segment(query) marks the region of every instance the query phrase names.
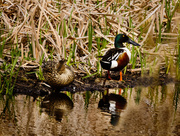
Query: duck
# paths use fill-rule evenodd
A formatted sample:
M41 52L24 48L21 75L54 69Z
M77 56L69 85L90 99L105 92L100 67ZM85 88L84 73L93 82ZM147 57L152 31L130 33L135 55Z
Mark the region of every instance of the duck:
M51 116L57 120L57 121L61 122L63 118L63 116L68 115L72 110L74 106L74 104L72 100L66 95L68 94L56 92L54 93L49 94L51 95L44 96L46 97L42 99L44 100L42 101L40 106L45 113L47 113L51 118Z
M102 112L106 112L111 114L111 119L110 123L114 126L116 126L118 123L120 119L120 115L123 110L127 107L127 101L122 95L113 93L108 93L110 92L109 88L107 91L102 92L102 96L104 96L100 100L98 104L98 108L100 108Z
M101 67L106 70L108 70L108 79L112 80L111 76L110 75L110 71L120 71L120 77L119 81L122 81L122 71L124 68L129 62L131 58L131 53L123 44L123 43L127 43L131 44L135 46L140 46L140 45L131 39L125 34L118 34L115 38L114 44L115 48L112 48L107 51L104 56L99 56L103 59L100 60Z
M67 86L72 83L75 77L74 73L71 69L70 67L65 64L66 62L66 60L65 59L61 59L61 60L58 61L60 62L52 61L48 61L43 63L42 69L44 78L46 83L48 83L52 88L57 89Z

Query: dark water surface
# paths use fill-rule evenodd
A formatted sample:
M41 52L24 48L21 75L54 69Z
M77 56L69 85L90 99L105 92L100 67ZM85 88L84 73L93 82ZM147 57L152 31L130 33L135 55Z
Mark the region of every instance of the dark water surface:
M18 95L14 97L2 96L0 98L0 111L1 115L0 120L0 135L4 136L19 135L28 135L49 136L57 135L80 136L102 136L106 135L115 136L141 136L139 135L148 136L180 136L180 111L179 98L178 94L180 90L180 84L171 83L167 85L162 86L140 87L120 89L112 89L101 92L96 91L92 92L81 92L72 94L68 92L64 92L57 94L53 94L44 98L38 98L34 100L32 96Z

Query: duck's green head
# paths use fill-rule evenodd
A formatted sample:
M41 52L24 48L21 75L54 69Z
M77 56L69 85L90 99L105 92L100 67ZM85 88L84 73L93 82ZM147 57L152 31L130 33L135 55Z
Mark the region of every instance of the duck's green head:
M124 47L123 44L125 42L130 43L128 44L133 44L135 46L140 46L140 45L132 40L125 34L118 34L115 38L115 44L114 42L115 48L119 48Z

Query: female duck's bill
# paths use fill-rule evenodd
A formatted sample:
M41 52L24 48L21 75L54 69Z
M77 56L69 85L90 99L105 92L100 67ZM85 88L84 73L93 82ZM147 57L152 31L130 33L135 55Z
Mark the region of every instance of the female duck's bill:
M115 48L112 48L107 51L103 57L102 55L102 58L100 62L103 69L109 70L108 71L108 78L111 79L109 71L120 71L120 81L122 81L122 74L121 70L128 64L131 58L131 52L122 44L125 42L132 44L135 46L140 46L139 44L130 39L127 35L123 34L118 34L115 39L115 40L114 44Z

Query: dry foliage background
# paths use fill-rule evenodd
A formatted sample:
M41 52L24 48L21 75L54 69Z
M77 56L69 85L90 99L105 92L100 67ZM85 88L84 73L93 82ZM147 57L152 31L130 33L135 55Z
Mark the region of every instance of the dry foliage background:
M0 8L0 29L1 35L0 39L1 45L4 45L3 54L5 56L10 56L11 49L16 47L21 50L21 54L19 60L23 60L22 67L30 67L38 64L44 53L44 58L51 58L56 59L65 58L68 60L67 64L77 64L79 69L80 70L85 71L89 74L91 74L97 70L98 60L97 56L102 54L108 49L113 47L113 41L116 34L121 33L125 33L141 45L140 52L146 56L146 62L150 58L149 60L154 60L154 57L159 58L160 63L164 63L165 59L164 55L176 57L177 53L175 49L177 41L179 27L178 27L180 18L179 9L179 0L104 0L100 1L96 0L65 0L26 0L28 1L20 0L0 0L1 7ZM167 12L165 7L168 1L170 2L170 6ZM167 30L168 23L170 20L171 29ZM173 45L165 43L170 40ZM166 39L163 44L162 39ZM152 65L153 61L148 65Z

